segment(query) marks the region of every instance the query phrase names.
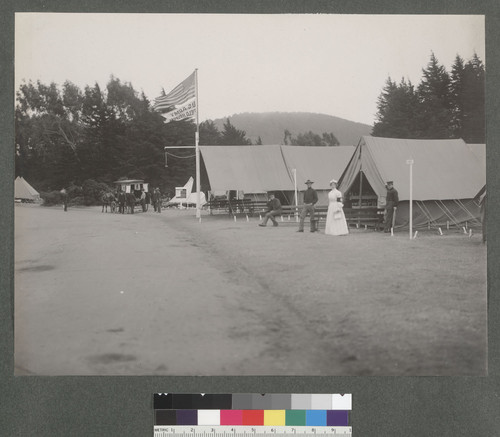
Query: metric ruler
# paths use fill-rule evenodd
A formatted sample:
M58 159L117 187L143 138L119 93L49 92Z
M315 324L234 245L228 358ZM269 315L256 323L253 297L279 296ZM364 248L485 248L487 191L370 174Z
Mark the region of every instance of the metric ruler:
M261 437L284 436L291 437L295 435L302 437L333 436L352 437L352 427L348 426L318 426L314 427L306 426L162 426L154 425L154 437Z

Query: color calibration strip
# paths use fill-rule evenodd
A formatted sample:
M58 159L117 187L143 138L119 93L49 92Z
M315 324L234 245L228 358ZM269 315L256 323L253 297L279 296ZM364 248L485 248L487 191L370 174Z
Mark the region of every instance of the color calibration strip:
M334 435L350 435L349 413L352 409L352 396L347 394L186 394L156 393L154 397L155 423L155 437L172 436L196 437L200 435L208 437L212 434L217 437L235 436L240 437L272 433L277 434L287 434L292 432L307 435L319 432ZM273 427L267 433L265 427Z

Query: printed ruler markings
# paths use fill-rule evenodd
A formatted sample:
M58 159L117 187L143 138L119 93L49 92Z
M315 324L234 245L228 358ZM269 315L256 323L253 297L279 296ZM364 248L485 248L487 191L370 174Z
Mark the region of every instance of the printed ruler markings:
M250 426L246 427L227 427L222 430L216 426L212 427L208 430L197 427L186 427L178 426L174 427L162 426L154 426L154 437L259 437L282 436L299 435L302 437L333 436L352 437L352 427L331 427L327 426L323 427L255 427Z

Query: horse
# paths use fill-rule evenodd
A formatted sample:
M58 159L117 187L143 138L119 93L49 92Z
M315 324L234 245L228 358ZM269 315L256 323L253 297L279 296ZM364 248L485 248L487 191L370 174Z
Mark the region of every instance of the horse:
M106 212L107 214L108 205L110 208L110 212L114 213L116 209L116 200L115 195L111 192L107 192L102 195L101 199L102 203L102 212Z

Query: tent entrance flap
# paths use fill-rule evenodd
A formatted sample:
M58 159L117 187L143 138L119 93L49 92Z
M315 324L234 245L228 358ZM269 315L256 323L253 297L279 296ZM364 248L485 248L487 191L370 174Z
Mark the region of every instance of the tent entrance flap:
M349 208L373 208L380 207L380 204L385 202L380 202L378 197L363 172L359 171L350 187L343 193L344 197L344 205Z

